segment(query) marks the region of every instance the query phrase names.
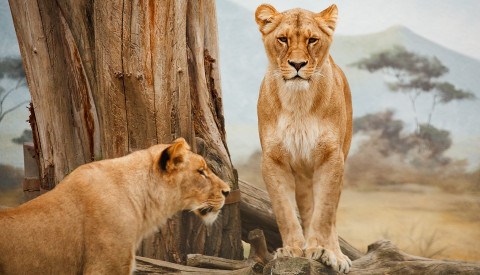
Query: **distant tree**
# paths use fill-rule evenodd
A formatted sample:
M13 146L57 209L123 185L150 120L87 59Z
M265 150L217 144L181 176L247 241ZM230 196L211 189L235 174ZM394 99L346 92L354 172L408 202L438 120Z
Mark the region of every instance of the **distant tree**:
M453 100L470 99L474 99L476 98L474 94L470 92L455 88L451 83L447 82L442 82L440 83L435 83L435 89L436 93L434 93L433 98L431 110L428 117L427 125L430 125L431 121L432 114L436 106L437 100L438 99L440 103L444 104L449 102Z
M452 140L450 136L450 132L445 130L435 128L434 126L426 124L421 124L420 126L419 135L425 143L431 152L431 157L435 157L439 160L442 159L441 156L447 149L449 149L452 143Z
M389 139L393 139L398 137L400 133L403 128L403 121L393 119L394 111L390 110L385 111L372 114L367 114L361 117L358 117L353 120L353 132L354 134L360 131L379 130L381 131L381 136Z
M396 80L392 82L387 82L391 91L395 92L399 91L407 95L411 103L415 117L416 133L420 133L421 123L419 122L416 104L418 97L423 94L432 94L432 106L426 122L427 127L431 124L431 119L437 103L445 104L453 100L470 99L474 99L475 95L470 92L458 89L452 84L448 82L439 82L434 81L448 72L448 68L444 66L438 58L422 56L412 52L408 51L403 47L396 45L393 49L373 54L370 57L362 59L352 65L370 72L382 71Z
M27 87L27 84L22 60L18 57L8 57L0 60L0 81L4 78L15 80L16 82L15 86L7 90L4 87L0 86L0 123L7 114L24 105L29 101L23 101L14 105L14 106L7 109L4 105L6 98L10 95L15 91L21 87Z
M403 121L393 118L394 112L390 110L384 111L355 118L353 121L353 133L355 134L361 131L371 135L373 132L377 132L377 139L384 140L383 145L379 150L383 155L387 155L394 153L405 155L411 152L425 151L424 148L428 149L427 158L435 161L439 164L449 162L442 154L452 145L452 140L448 131L436 128L432 125L420 124L418 133L408 134L401 134L404 127Z
M349 162L345 172L346 184L354 187L365 188L407 183L424 184L441 188L449 192L459 192L472 191L476 192L480 190L480 166L475 171L470 171L468 160L457 160L446 157L445 152L452 146L452 138L448 131L436 128L432 125L420 124L419 133L409 132L404 129L404 122L395 118L395 113L389 110L353 118L354 135L362 134L349 158Z
M32 142L33 140L32 130L26 129L25 129L22 134L21 136L12 139L12 141L13 143L22 145L25 142Z

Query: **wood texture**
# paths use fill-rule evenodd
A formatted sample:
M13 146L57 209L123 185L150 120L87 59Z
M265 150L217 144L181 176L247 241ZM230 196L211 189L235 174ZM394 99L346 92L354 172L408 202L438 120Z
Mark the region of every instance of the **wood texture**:
M480 274L480 263L445 260L436 260L410 255L400 250L387 240L381 240L369 246L367 254L353 262L349 275L371 275L396 274L400 275L415 274ZM330 268L326 267L318 262L302 258L280 258L269 263L263 270L263 274L309 274L313 275L322 274L338 274Z
M251 252L249 259L244 261L232 260L195 254L188 255L187 266L177 265L147 258L137 257L138 274L150 272L183 274L191 272L198 274L226 274L218 269L229 270L230 274L275 274L279 275L288 274L294 275L307 274L311 275L330 274L338 274L335 270L316 261L303 258L283 258L273 259L269 256L267 260L262 261L257 253ZM372 274L468 274L480 274L480 263L449 260L434 260L410 255L400 250L387 240L381 240L369 245L367 254L355 260L349 274L355 275ZM254 251L260 251L266 248L264 234L260 229L249 232L249 238Z
M317 275L324 274L329 275L340 274L332 269L316 261L311 260L304 258L279 258L268 263L265 267L263 271L263 275L282 275L286 274L293 275ZM350 275L353 273L347 273Z
M437 260L410 255L400 250L388 240L381 240L369 245L367 254L354 262L350 274L354 275L373 274L390 274L394 275L407 274L480 274L480 263L476 262L469 262L449 260Z
M249 232L248 237L248 241L251 246L250 251L249 259L250 259L263 265L265 265L273 259L273 254L269 252L266 244L266 240L263 231L259 229L256 229Z
M217 257L209 256L198 254L188 254L187 257L187 266L198 267L209 268L229 270L236 270L251 266L246 261L226 259Z
M157 143L167 143L178 137L185 137L194 150L203 155L214 172L230 185L232 190L239 189L226 144L218 61L218 38L214 0L161 0L117 0L109 1L71 0L57 1L39 0L9 1L11 10L33 102L35 149L38 154L42 190L49 190L80 165L91 161L122 156L138 149L146 148ZM178 214L155 236L144 241L140 249L142 255L184 264L187 253L198 253L236 259L242 258L239 207L237 203L226 206L220 219L210 228L205 227L199 218L188 212Z
M256 274L252 272L250 267L246 267L241 269L235 270L208 269L181 265L163 261L159 260L136 256L136 263L137 269L134 273L138 275L143 274L205 274L203 275L212 274L226 274L241 275L245 275Z
M242 239L248 242L248 235L250 231L257 229L263 230L266 240L268 249L272 251L282 246L282 241L271 205L269 197L267 192L239 179L239 184L241 192L241 198L240 209L242 220ZM353 261L363 256L363 253L346 242L343 238L339 237L340 246L343 253L349 257Z

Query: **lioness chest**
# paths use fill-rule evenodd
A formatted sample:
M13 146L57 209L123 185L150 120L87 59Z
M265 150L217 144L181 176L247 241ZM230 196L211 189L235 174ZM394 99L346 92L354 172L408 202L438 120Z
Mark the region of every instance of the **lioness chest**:
M308 86L304 87L297 85L286 85L279 88L278 94L281 104L278 109L277 118L275 128L277 141L280 141L283 148L290 156L290 160L291 164L300 162L305 163L310 163L314 158L314 153L315 149L322 140L323 128L321 124L320 118L316 111L315 100L318 91L311 89Z
M291 162L303 162L310 163L314 157L313 154L317 146L321 141L321 127L319 119L313 115L309 114L293 113L283 113L279 115L276 127L277 129L277 138L290 156Z

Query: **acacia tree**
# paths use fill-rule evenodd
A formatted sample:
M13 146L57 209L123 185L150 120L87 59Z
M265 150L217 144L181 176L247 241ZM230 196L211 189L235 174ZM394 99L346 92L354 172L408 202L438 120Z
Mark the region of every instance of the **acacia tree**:
M4 86L0 86L0 123L7 114L24 105L29 101L24 101L18 102L11 107L7 108L5 106L6 99L14 92L18 90L19 88L27 86L27 83L25 77L25 72L23 66L22 60L19 58L11 57L7 57L0 60L0 80L5 78L10 79L15 81L15 85L7 90Z
M370 72L382 71L396 80L392 82L388 82L388 86L391 91L395 92L399 91L407 95L410 101L414 115L417 135L421 132L422 125L418 117L416 102L420 95L425 94L430 94L432 98L432 104L426 121L423 128L431 128L431 119L437 103L445 104L453 100L474 99L475 97L473 93L459 89L456 89L454 85L448 82L440 82L435 80L449 72L448 68L444 66L438 58L424 56L408 51L403 47L396 46L392 49L372 54L370 57L362 59L352 65Z
M177 0L173 1L128 1L120 0L104 1L82 0L51 1L47 0L29 1L9 0L34 108L30 119L35 147L38 157L42 190L49 190L79 165L96 160L122 156L132 151L145 148L158 143L167 143L178 137L183 137L192 145L192 150L203 155L211 169L231 186L232 190L238 189L238 181L232 165L226 143L218 60L218 41L215 4L214 0L200 1ZM140 253L146 256L184 263L187 253L199 253L230 258L242 258L241 233L238 203L225 205L222 215L212 228L206 228L199 218L188 212L181 213L167 223L157 235L143 242Z

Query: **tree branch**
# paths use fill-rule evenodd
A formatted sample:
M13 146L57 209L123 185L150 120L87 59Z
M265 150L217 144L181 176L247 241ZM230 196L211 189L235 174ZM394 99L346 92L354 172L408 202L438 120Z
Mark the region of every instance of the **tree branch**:
M437 95L434 95L433 97L433 101L431 109L428 117L427 124L429 126L431 122L432 115L436 106L436 101Z
M409 92L405 93L407 94L409 98L412 105L412 108L414 112L414 116L416 127L416 133L419 133L419 124L418 117L416 109L416 102L415 104L416 98L419 96L413 97L412 97L411 93L407 93Z
M2 121L6 114L7 114L13 111L24 104L30 102L27 100L25 100L11 108L6 110L5 112L0 113L0 122Z
M12 92L17 88L13 88L11 89L4 94L3 96L0 100L0 105L4 105L3 104L5 100L11 92Z
M12 88L4 94L4 95L0 100L0 106L1 104L2 106L4 101L10 93L16 90L23 85L24 82L25 84L25 79L19 79L17 82L17 83L14 88Z

